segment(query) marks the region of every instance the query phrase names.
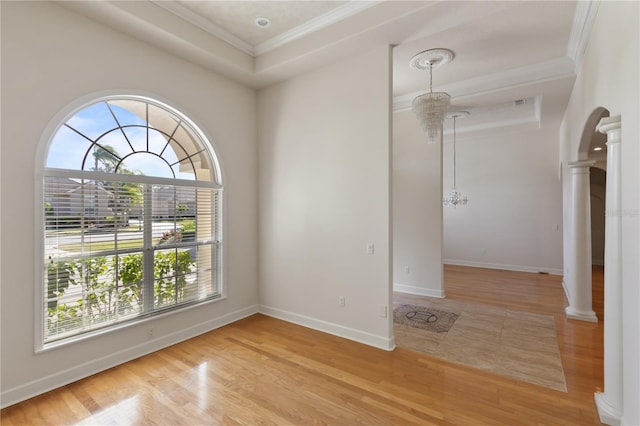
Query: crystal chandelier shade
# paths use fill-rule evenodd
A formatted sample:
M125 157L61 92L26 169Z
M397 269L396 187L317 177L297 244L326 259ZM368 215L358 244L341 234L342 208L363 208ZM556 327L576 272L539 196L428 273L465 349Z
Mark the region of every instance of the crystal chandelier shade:
M460 205L466 205L468 202L468 197L459 192L456 187L456 145L455 147L456 139L456 118L470 114L464 110L459 112L453 113L450 115L453 120L453 186L451 190L448 195L443 198L443 206L453 206L454 208Z
M454 208L459 205L466 205L468 202L468 197L460 193L454 186L447 196L443 198L443 206L453 206Z
M427 133L427 140L429 144L434 144L442 141L442 129L447 110L449 108L451 101L450 95L444 92L433 92L433 69L451 61L454 56L450 50L444 49L431 49L415 55L411 60L410 66L415 69L429 71L429 92L418 96L412 101L412 109L421 125L423 131Z
M450 104L450 97L447 93L441 92L430 92L419 96L414 99L412 105L412 109L420 123L423 131L427 133L427 139L429 144L434 144L442 140L442 134L443 122L448 108Z

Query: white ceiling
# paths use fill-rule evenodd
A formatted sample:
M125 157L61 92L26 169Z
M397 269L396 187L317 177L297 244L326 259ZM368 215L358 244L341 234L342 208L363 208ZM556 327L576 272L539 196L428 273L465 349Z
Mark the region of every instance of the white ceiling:
M586 44L591 23L597 10L597 2L586 1L231 1L146 0L133 2L103 1L61 1L62 5L244 84L258 89L384 44L394 45L394 109L408 108L413 97L427 90L428 73L409 69L409 59L416 53L433 48L449 48L456 55L452 62L434 71L434 90L446 91L452 95L454 108L473 109L485 121L505 122L504 117L513 117L514 99L528 99L536 108L520 108L522 116L512 118L510 123L537 121L538 125L552 123L557 126L564 110L575 78L575 70ZM258 16L271 19L271 26L261 30L253 22ZM469 126L483 127L481 122Z
M282 42L301 31L317 29L319 22L323 19L330 24L345 13L346 9L352 9L356 2L342 1L230 1L174 0L153 0L156 5L160 6L215 36L219 37L245 52L255 55L257 51L265 50L265 46L271 46ZM267 27L258 27L255 23L256 18L266 18L271 21L271 25ZM359 2L365 5L375 2Z

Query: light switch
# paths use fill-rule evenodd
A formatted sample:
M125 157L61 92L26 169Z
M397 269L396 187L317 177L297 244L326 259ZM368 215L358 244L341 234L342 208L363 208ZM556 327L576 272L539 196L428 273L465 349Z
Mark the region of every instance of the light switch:
M382 318L386 318L387 316L387 306L385 305L380 305L379 308L379 316Z

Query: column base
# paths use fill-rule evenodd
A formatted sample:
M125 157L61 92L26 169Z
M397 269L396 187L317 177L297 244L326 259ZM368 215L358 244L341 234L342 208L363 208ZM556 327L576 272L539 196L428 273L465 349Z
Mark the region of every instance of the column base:
M565 313L567 318L571 319L584 321L588 322L597 323L598 319L594 311L593 310L589 311L580 311L576 310L569 306L565 308Z
M605 397L605 393L601 392L596 392L594 396L595 402L599 416L600 422L612 426L617 426L621 425L622 412L611 405L607 402Z

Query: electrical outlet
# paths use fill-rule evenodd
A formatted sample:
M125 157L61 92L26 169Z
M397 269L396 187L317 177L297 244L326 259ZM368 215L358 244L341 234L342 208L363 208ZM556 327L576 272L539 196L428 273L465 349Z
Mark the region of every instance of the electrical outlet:
M407 274L411 273L410 272L410 268L409 266L405 266L404 268L404 272Z
M147 332L148 338L148 339L152 339L154 336L154 330L152 327L148 329L148 334Z
M367 245L366 252L369 255L373 255L375 250L374 243L373 245L372 243Z
M346 301L345 296L339 296L338 299L338 303L340 307L345 307L346 303Z

